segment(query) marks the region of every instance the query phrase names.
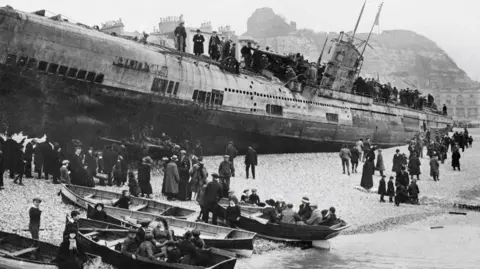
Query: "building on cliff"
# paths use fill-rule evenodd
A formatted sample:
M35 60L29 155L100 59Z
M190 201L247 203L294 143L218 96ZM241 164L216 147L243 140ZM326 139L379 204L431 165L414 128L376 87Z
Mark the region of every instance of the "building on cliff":
M299 52L302 53L307 60L316 62L318 58L319 53L315 44L310 40L305 37L299 37L291 35L287 36L281 36L269 38L265 38L265 46L269 46L271 50L277 53L282 54L286 54Z
M479 104L480 106L480 87L471 85L460 88L448 88L439 90L431 91L426 91L434 96L435 100L439 107L442 107L444 103L447 107L447 113L453 116L453 119L457 122L465 122L480 123Z

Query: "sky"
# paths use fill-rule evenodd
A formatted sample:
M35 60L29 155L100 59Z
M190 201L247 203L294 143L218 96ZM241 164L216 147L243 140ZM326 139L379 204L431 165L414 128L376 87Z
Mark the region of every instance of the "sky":
M183 15L186 27L199 27L202 22L211 21L215 30L219 26L231 25L238 35L243 34L247 27L246 21L257 8L270 7L289 21L295 21L298 28L308 28L318 31L336 32L353 30L364 0L245 0L239 1L217 0L183 0L179 1L159 0L140 0L130 1L108 0L88 0L76 1L54 0L0 0L0 6L9 5L16 9L29 12L44 9L55 14L61 14L69 19L89 25L99 25L103 22L121 18L127 31L142 31L151 32L162 17ZM474 80L480 81L480 0L385 0L380 19L380 30L406 29L414 31L431 39L451 56L454 61ZM381 0L368 0L358 32L369 32L375 17Z

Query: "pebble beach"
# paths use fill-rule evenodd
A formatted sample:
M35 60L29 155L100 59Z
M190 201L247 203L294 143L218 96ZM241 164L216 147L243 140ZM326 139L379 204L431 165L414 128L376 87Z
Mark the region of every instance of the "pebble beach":
M470 133L474 138L473 149L467 148L460 159L462 171L454 171L450 165L452 153L448 152L448 158L440 168L440 182L434 182L430 175L429 160L425 150L424 157L421 161L421 173L418 183L420 190L420 205L401 205L397 208L391 203L379 203L379 197L376 193L380 176L377 171L374 177L374 186L369 192L359 188L363 163L359 163L358 174L342 175L341 161L337 153L288 154L259 155L256 179L245 179L244 155L235 158L236 177L231 179L231 187L239 197L244 189L256 188L261 200L282 198L287 202L292 202L297 209L302 197L306 196L322 208L336 207L337 216L349 223L351 227L339 235L342 236L382 231L431 217L443 214L453 207L454 203L460 201L467 203L480 203L477 197L480 192L480 182L478 176L480 168L476 163L480 155L480 151L476 150L480 145L475 143L480 139L480 129L470 129ZM0 192L0 206L3 210L0 214L0 228L5 231L30 236L28 232L21 230L28 228L28 210L34 197L38 197L43 200L41 207L43 211L41 228L46 229L40 232L40 240L59 244L65 221L65 214L76 208L62 203L61 198L58 194L61 185L53 185L50 180L23 179L25 186L14 185L5 172L4 176L5 190ZM382 150L387 178L391 175L392 161L396 149L408 154L407 145ZM257 239L255 245L257 255L263 252L281 249L287 247L283 244ZM162 174L152 174L152 184L155 200L167 200L160 194L162 183ZM204 162L209 174L216 172L222 156L205 157ZM198 210L198 205L192 201L187 202L173 201L172 204ZM98 187L96 188L119 192L124 188L112 187Z

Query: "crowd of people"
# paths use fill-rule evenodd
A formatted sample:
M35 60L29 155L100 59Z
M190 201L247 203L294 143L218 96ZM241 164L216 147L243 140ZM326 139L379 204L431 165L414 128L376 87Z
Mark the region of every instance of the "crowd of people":
M361 139L350 149L346 144L341 149L339 155L342 165L344 174L356 173L359 160L364 162L360 186L368 190L373 187L373 177L375 171L379 171L381 177L378 187L378 193L380 196L380 202L385 202L384 197L389 195L389 201L394 202L393 196L395 199L395 204L406 203L418 204L418 194L421 192L416 182L420 180L421 170L421 162L425 149L429 158L430 176L434 181L440 181L439 166L444 163L447 158L447 154L450 147L451 153L451 165L453 169L460 171L460 149L464 150L473 144L473 137L468 134L467 128L462 132L455 132L451 138L448 135L442 136L437 131L433 137L429 131L426 132L425 137L417 136L412 140L408 146L409 156L397 149L392 161L392 172L396 175L388 177L390 181L386 182L385 167L381 150L372 145L368 137L365 142Z

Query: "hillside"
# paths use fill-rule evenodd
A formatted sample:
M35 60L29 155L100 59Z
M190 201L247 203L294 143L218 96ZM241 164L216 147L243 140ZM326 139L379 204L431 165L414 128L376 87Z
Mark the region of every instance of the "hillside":
M365 60L361 76L378 77L383 81L388 81L395 85L412 88L413 85L422 89L443 89L469 85L473 83L464 71L458 67L454 61L433 41L412 31L404 30L389 30L378 35L373 34L365 53ZM315 32L309 29L296 29L295 24L287 23L285 19L278 15L270 8L262 8L256 10L247 21L247 35L252 36L258 40L262 46L268 45L274 51L281 53L301 52L311 61L316 61L327 36L330 40L338 35L338 33ZM363 40L367 39L368 33L360 33L356 37Z

